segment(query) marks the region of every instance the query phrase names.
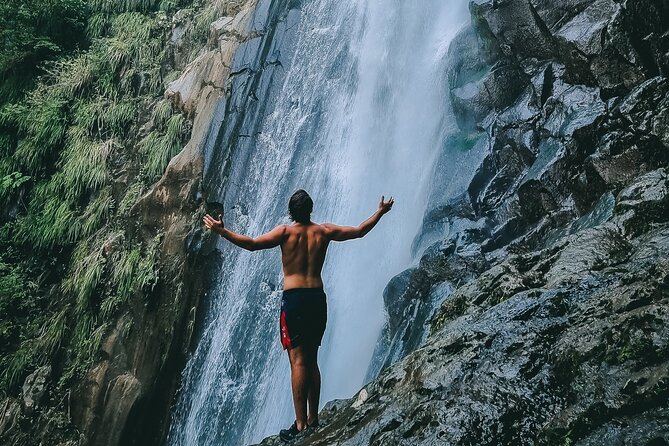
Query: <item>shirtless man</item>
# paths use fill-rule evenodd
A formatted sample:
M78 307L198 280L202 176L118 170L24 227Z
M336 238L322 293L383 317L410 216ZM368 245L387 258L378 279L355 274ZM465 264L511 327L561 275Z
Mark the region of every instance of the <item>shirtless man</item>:
M280 335L283 348L288 351L291 370L292 391L296 420L290 428L280 431L281 440L289 441L305 428L317 426L321 378L316 358L326 325L326 301L321 274L329 241L344 241L363 237L377 224L383 215L391 210L394 202L392 196L387 202L382 195L377 212L358 226L340 226L328 223L320 224L312 222L310 218L314 203L306 191L298 190L291 197L289 203L289 214L294 223L280 225L267 233L255 238L238 234L224 227L222 216L216 219L207 214L204 218L205 225L234 244L250 251L281 247L284 278L284 286L280 318Z

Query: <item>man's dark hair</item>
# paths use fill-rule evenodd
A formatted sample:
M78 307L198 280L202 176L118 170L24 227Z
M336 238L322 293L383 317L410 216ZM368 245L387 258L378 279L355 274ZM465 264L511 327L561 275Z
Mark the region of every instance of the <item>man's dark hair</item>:
M289 213L292 220L301 223L305 224L310 222L310 216L313 209L313 202L308 193L305 190L301 189L295 192L291 197L289 201Z

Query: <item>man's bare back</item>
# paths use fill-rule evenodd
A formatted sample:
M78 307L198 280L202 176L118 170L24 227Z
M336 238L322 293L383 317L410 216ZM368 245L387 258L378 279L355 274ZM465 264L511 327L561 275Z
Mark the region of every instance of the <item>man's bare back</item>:
M281 245L284 280L284 290L296 288L315 288L323 286L321 273L330 239L328 238L326 228L322 225L314 223L307 224L295 223L291 225L284 225L284 235Z

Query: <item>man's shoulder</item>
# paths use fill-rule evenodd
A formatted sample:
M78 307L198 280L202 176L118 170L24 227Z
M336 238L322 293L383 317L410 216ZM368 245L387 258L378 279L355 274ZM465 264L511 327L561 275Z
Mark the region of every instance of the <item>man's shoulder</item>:
M339 226L333 223L320 223L319 226L324 229L332 229L337 227Z
M319 227L317 228L322 231L328 231L332 229L335 225L334 225L331 223L316 223L314 224Z
M285 232L289 229L290 225L284 224L279 224L271 231L281 232Z
M319 224L319 232L322 234L327 237L331 237L333 233L338 227L338 226L332 223L323 223Z

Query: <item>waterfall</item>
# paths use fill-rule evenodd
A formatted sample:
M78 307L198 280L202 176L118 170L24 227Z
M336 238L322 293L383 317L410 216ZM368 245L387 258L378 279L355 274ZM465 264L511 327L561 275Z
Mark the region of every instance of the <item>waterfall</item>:
M226 207L225 222L230 229L256 236L287 220L287 202L294 189L305 188L315 200L313 221L358 224L375 211L382 194L395 197L395 207L365 239L331 244L323 275L328 301L328 325L319 356L323 380L321 401L352 396L363 384L384 320L383 289L393 276L412 264L411 245L421 223L430 190L433 168L443 149L445 135L453 126L444 67L449 42L466 20L466 2L441 0L405 1L358 0L354 1L316 0L297 2L261 0L249 25L259 33L238 50L234 63L230 98L221 100L213 119L205 153L205 189ZM220 259L209 267L212 284L202 305L204 316L196 347L185 369L168 440L171 445L237 445L257 441L289 425L294 418L289 379L289 363L279 341L278 316L282 281L279 249L250 253L221 240L216 243Z

